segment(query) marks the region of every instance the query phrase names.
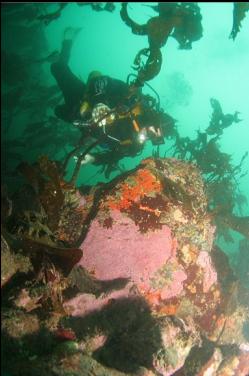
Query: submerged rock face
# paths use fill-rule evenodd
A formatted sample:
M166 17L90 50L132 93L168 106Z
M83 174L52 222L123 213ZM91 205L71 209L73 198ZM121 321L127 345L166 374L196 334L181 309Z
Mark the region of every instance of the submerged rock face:
M50 370L59 375L122 375L139 376L203 375L224 376L231 372L242 376L248 374L249 330L248 288L236 279L223 252L213 245L215 229L207 212L207 203L202 179L196 166L174 159L146 159L133 171L128 172L108 183L95 187L88 196L82 197L77 190L63 185L64 202L60 209L58 225L55 236L60 245L56 248L48 239L43 245L56 263L56 257L66 257L57 265L58 271L53 265L44 263L44 272L40 277L48 276L45 286L25 284L15 289L14 309L7 308L4 314L3 332L5 339L5 354L11 354L15 340L15 361L8 364L13 375L19 374L19 364L23 364L23 342L28 355L34 355L34 360L26 362L26 373L44 375ZM12 277L30 268L31 263L23 262L21 253L15 261L7 243L2 236L3 260L3 290L8 291ZM43 309L51 308L48 298L52 303L51 315L44 322ZM60 247L64 240L72 248ZM39 353L41 340L45 348ZM76 259L72 251L78 251ZM42 309L32 313L42 305ZM22 323L26 325L23 332Z
M13 253L6 240L2 234L1 237L1 288L7 283L11 280L11 279L17 272L21 272L26 273L30 270L32 269L32 267L29 258L28 258L21 254L21 252L17 253Z
M113 291L104 296L97 297L91 294L80 294L65 304L71 308L73 316L84 316L97 310L99 311L118 299L133 297L138 295L144 299L150 308L152 315L159 319L163 317L175 316L179 322L170 321L161 327L162 338L170 338L170 348L167 340L162 341L162 347L153 356L153 366L164 375L170 375L182 366L192 346L200 342L199 333L211 334L215 322L221 294L216 272L210 256L215 229L207 212L207 203L202 179L196 166L176 159L146 159L136 169L123 177L103 195L101 195L96 215L91 222L85 238L80 247L83 251L83 256L77 267L83 267L98 280L107 281L127 278L128 282L125 287Z
M217 285L217 275L210 258L214 229L206 212L207 204L202 182L198 169L193 165L173 159L149 159L142 162L138 169L122 179L101 198L96 216L92 221L81 247L83 251L83 256L79 264L88 270L96 279L105 280L112 280L116 278L129 278L130 282L123 291L126 297L134 284L139 292L156 312L166 312L168 308L174 315L178 310L183 317L187 305L192 307L190 312L194 310L199 318L205 313L205 309L210 311L210 303L206 308L200 302L208 297L214 310L219 298L219 291ZM78 304L77 314L84 314Z

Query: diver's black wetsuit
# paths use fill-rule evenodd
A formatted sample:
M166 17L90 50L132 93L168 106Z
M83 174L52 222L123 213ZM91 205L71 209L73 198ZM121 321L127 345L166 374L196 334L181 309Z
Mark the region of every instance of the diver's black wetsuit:
M87 93L87 97L92 107L98 103L103 103L107 105L111 108L117 107L119 105L128 105L129 87L126 83L120 80L112 78L108 76L100 76L91 79L88 86Z
M63 43L59 61L51 65L51 70L52 74L56 80L58 85L63 93L65 104L57 106L55 109L56 116L68 122L72 122L79 117L79 113L80 105L83 100L87 100L92 107L98 103L103 103L113 108L120 104L125 104L126 101L129 94L129 87L125 82L106 76L101 76L92 78L88 85L88 86L84 83L72 73L68 65L72 44L72 40L64 40Z
M86 88L86 84L84 83L72 73L68 65L72 44L72 40L64 40L60 56L59 61L51 65L51 71L53 75L56 80L58 85L63 93L65 104L57 106L55 109L56 116L68 122L73 122L78 115L80 104L85 94Z
M80 108L83 101L87 101L92 109L97 103L102 103L108 106L112 109L117 108L122 111L126 112L134 98L129 96L129 85L122 81L108 76L99 76L91 78L87 85L75 76L71 71L68 65L72 44L72 40L64 40L60 56L59 61L51 65L51 70L52 74L56 80L58 85L63 93L65 104L55 107L55 115L67 122L73 122L79 119L80 115ZM103 148L103 152L94 154L96 164L113 164L125 156L135 156L143 149L143 145L138 143L133 139L138 135L134 130L131 119L124 118L115 122L115 126L109 128L106 135L99 126L95 134L91 129L91 135L99 140L100 144ZM82 134L83 138L88 136L89 130L82 129ZM126 145L121 143L128 140Z

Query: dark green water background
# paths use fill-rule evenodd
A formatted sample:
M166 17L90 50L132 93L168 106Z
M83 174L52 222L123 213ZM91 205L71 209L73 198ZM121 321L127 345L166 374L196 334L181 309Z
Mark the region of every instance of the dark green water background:
M171 37L161 50L163 55L163 63L160 73L150 83L160 96L161 104L165 111L178 120L178 130L181 136L195 138L197 130L204 131L208 125L212 111L209 100L212 96L220 101L224 113L240 112L241 122L233 125L224 131L221 142L221 150L232 155L234 165L239 163L244 153L249 150L249 40L249 16L242 21L242 28L235 41L228 38L232 27L232 3L199 3L203 18L202 23L204 31L202 39L193 43L192 50L179 50L176 40ZM67 26L83 27L73 46L70 63L71 70L85 82L91 70L100 70L102 73L125 81L129 73L134 73L131 67L136 54L140 49L148 46L147 37L134 35L122 21L119 14L121 3L115 3L116 8L114 12L95 12L88 6L79 7L76 3L71 3L61 12L61 17L47 25L43 24L31 19L28 21L20 15L18 19L3 9L1 14L2 24L1 49L11 53L15 53L26 59L25 68L35 81L44 86L54 85L55 81L51 75L49 63L39 64L31 64L30 59L38 59L55 50L60 50L63 32ZM13 117L10 129L7 125L6 119L2 119L2 142L9 140L23 140L27 123L38 121L37 102L40 100L41 116L53 114L53 109L46 106L46 97L41 99L24 80L23 84L26 101L26 109L19 110ZM48 137L38 149L27 143L25 151L20 152L22 160L34 162L41 153L48 154L51 159L61 160L70 149L65 138L65 144L61 151L53 144L54 140ZM13 173L18 162L7 154L8 150L2 148L2 180L8 184L9 190L13 192L22 178ZM99 168L89 165L81 168L77 184L95 184L100 181L106 181L104 175L99 172ZM129 15L139 23L144 23L151 17L157 15L154 11L140 2L129 5ZM135 167L141 159L152 155L153 147L150 142L145 148L143 154L135 158L126 158L120 163L126 170ZM222 246L230 255L232 261L237 253L240 236L234 234L235 242L228 244L223 242ZM249 175L238 181L240 192L249 199ZM39 7L40 12L57 10L57 3L45 4L32 2L29 7ZM2 81L2 108L8 112L8 103L4 93L9 87ZM27 4L9 4L3 7L14 7L19 11L27 9ZM160 155L164 156L171 144L167 141L165 145L160 146ZM244 204L242 216L249 215L249 206ZM7 75L9 71L2 60L2 75ZM75 162L71 160L68 173L69 177ZM244 170L248 169L248 158L244 164ZM144 92L152 93L146 87ZM119 172L111 174L111 179ZM68 131L65 137L71 137ZM35 107L35 113L31 112Z

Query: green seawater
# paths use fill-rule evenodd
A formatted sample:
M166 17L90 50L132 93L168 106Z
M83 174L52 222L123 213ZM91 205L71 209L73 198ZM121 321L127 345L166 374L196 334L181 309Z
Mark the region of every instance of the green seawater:
M26 181L15 169L22 162L35 163L40 155L47 155L52 160L63 161L79 139L81 133L69 123L53 123L51 119L54 115L54 104L52 99L58 97L57 103L61 100L58 88L50 70L50 62L37 62L55 51L60 51L64 31L66 27L82 28L74 41L69 64L70 68L75 75L86 83L89 72L97 70L109 76L125 81L130 73L136 73L132 68L134 59L138 51L148 46L147 36L134 35L120 18L120 3L114 3L116 9L112 12L104 11L95 11L89 6L79 6L75 3L68 3L58 18L46 24L37 20L37 16L56 12L59 3L15 3L1 4L1 115L2 119L1 134L1 182L6 185L11 195ZM163 61L159 74L149 83L160 96L161 107L177 121L177 129L181 137L195 138L198 131L204 132L208 126L212 112L209 98L216 98L220 103L225 114L238 111L241 121L225 129L218 141L221 151L230 155L233 166L239 165L241 159L249 149L249 45L248 41L249 29L249 12L241 24L241 29L234 42L229 36L232 26L233 3L224 2L210 3L199 3L202 15L203 37L193 43L190 50L179 49L177 41L171 36L161 49ZM120 169L113 171L107 179L100 167L89 164L81 167L76 186L87 185L93 186L101 182L108 182L123 171L130 170L139 164L142 159L149 157L157 151L161 157L172 157L171 148L173 141L168 140L158 148L147 142L142 153L135 157L125 157L120 163ZM247 259L241 259L241 247L244 237L236 231L230 231L230 241L218 236L216 242L228 255L231 267L244 284L248 282L249 255L248 242L243 253ZM236 176L236 192L242 196L241 203L235 206L234 213L239 216L249 216L249 174L245 174L249 169L249 158L245 158L240 175ZM155 11L141 3L129 4L128 10L131 17L139 24L143 24L156 15ZM75 160L71 157L68 167L66 179L70 179L75 167ZM149 87L145 86L143 92L154 96Z
M147 37L132 34L130 29L122 21L119 14L120 4L116 2L114 12L100 11L93 11L90 6L79 6L75 3L69 3L61 12L61 16L47 24L35 20L40 15L56 12L58 3L16 4L9 3L3 6L1 15L2 23L1 49L2 53L2 134L2 180L7 182L10 191L14 191L22 178L15 173L15 167L22 161L34 162L40 154L46 154L52 159L60 160L73 148L67 140L72 139L76 142L79 135L76 129L68 124L60 125L61 129L57 131L50 125L47 139L46 132L35 134L35 125L53 115L54 107L46 104L46 87L57 85L50 71L50 62L36 63L33 62L47 56L55 50L60 51L64 29L70 26L82 28L74 43L69 64L73 73L85 82L91 70L98 70L105 74L125 81L128 75L135 72L132 68L133 61L137 52L148 45ZM225 114L239 111L242 121L227 128L219 140L221 151L231 155L233 164L237 165L248 148L248 120L249 116L248 97L248 62L249 58L248 39L249 22L248 17L243 20L241 29L234 41L228 38L232 25L232 3L200 3L202 18L203 36L200 40L193 42L191 50L180 50L176 40L170 36L165 46L161 48L163 61L160 73L148 83L159 93L162 108L177 120L177 128L181 137L195 138L198 131L204 131L208 126L212 111L209 98L216 98L220 103ZM82 167L76 183L94 185L98 182L106 180L99 167L89 165ZM144 24L150 18L157 15L155 11L141 3L128 6L130 16L140 24ZM139 157L125 158L120 163L125 170L137 166L140 160L152 155L153 147L149 141ZM249 175L237 180L239 192L248 199ZM160 156L170 156L170 140L160 147ZM69 179L76 162L71 158L67 175ZM248 215L248 203L242 206L242 215ZM34 123L33 132L27 134L27 126ZM248 170L248 158L243 164L243 171ZM115 170L110 176L109 180L121 173ZM10 142L29 143L22 147ZM144 93L153 94L149 88L145 86ZM236 252L237 245L231 245L232 252ZM65 142L62 136L65 131ZM8 58L3 54L8 52ZM11 94L5 97L6 92ZM61 132L60 137L56 137Z

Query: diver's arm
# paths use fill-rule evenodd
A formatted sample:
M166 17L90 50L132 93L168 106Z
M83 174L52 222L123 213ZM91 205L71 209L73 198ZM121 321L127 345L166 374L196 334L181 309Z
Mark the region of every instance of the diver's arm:
M122 81L117 79L111 79L111 85L112 89L115 94L118 94L124 97L129 95L129 85Z
M108 97L110 97L112 102L116 103L116 105L121 105L128 104L128 99L130 94L129 87L126 83L120 80L110 78L110 80L108 86Z

